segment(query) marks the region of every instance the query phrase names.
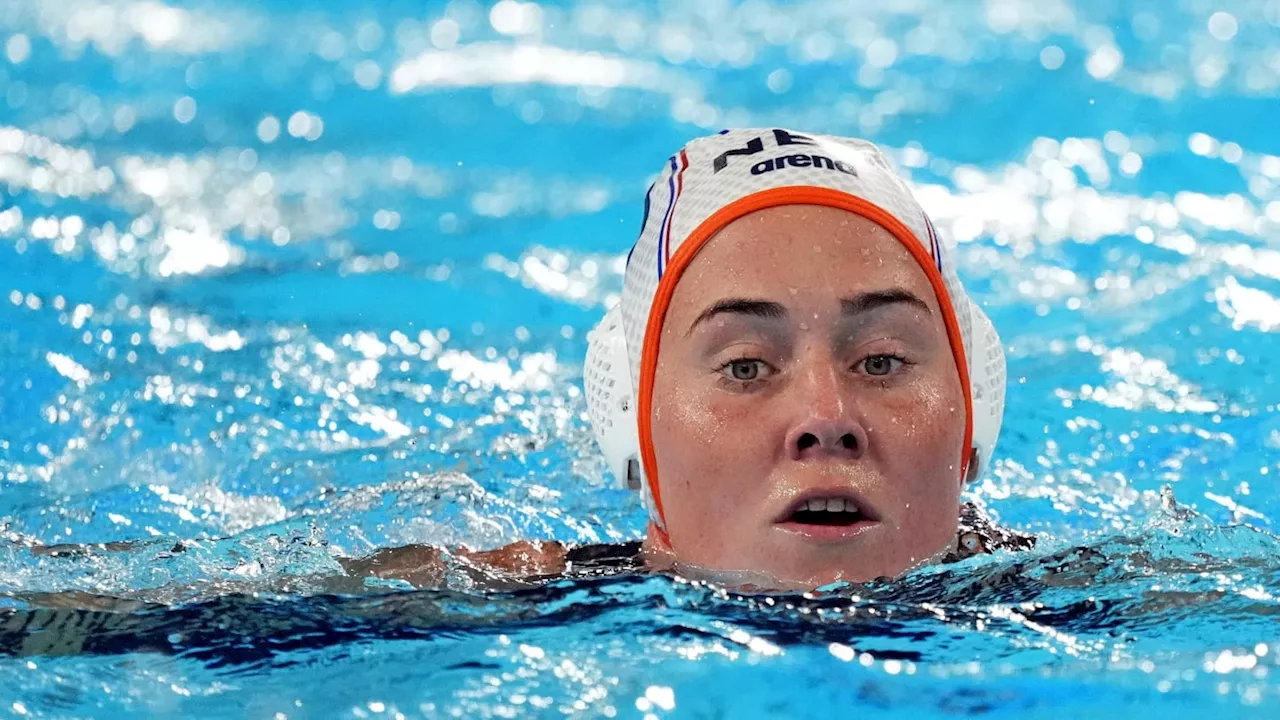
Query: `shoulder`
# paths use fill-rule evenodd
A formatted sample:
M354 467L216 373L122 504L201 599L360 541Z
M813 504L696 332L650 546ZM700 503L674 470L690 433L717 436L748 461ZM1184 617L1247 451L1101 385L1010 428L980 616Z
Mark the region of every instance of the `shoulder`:
M1019 551L1032 549L1037 541L1034 536L1023 534L997 525L975 504L966 502L961 507L955 547L943 558L943 562L955 562L975 555L991 553L1000 550Z
M640 571L645 567L641 540L621 543L583 545L570 548L566 553L565 564L562 574L568 577L592 577Z
M571 546L555 541L537 541L521 540L496 549L478 551L465 548L443 549L420 545L383 549L368 557L343 562L344 569L351 575L403 580L419 587L437 587L445 585L448 574L459 572L490 589L538 584L558 579L596 577L640 571L645 567L641 541Z

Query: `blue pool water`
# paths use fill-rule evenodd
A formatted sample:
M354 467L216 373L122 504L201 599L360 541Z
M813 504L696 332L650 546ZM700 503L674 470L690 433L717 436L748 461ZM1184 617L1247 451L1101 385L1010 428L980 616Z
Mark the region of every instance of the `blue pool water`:
M941 0L749 2L163 2L156 0L0 0L0 715L50 717L808 717L869 711L923 717L1276 717L1280 712L1280 492L1280 135L1280 0ZM586 332L619 292L621 261L638 227L642 192L669 152L694 135L747 124L862 135L889 147L945 235L956 242L962 276L1005 337L1012 384L994 468L970 493L1006 524L1041 536L1035 552L988 556L822 597L754 597L669 578L626 576L505 592L372 586L366 595L320 595L309 580L339 573L335 558L413 542L491 547L524 537L593 542L639 538L644 518L635 498L613 487L589 434L580 382ZM131 551L36 557L32 545L137 540Z

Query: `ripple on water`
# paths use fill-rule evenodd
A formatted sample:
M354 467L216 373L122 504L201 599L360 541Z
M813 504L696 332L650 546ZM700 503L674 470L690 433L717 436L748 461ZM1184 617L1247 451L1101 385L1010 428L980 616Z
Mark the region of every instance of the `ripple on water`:
M0 2L0 648L0 680L17 715L134 714L427 716L792 714L838 708L910 708L913 714L1275 715L1275 518L1280 426L1274 341L1280 309L1280 154L1270 120L1280 77L1274 46L1280 2L1247 0L1124 8L1087 1L957 3L452 3L411 14L397 4L167 3L150 0ZM994 469L968 492L1004 522L1042 536L1038 550L917 572L904 581L801 596L753 596L677 579L623 576L483 593L459 575L446 591L372 585L356 598L322 594L341 557L408 542L495 545L524 537L613 542L638 537L646 519L632 497L613 487L586 427L579 369L590 324L616 300L642 194L659 160L693 134L741 125L802 127L869 136L887 145L945 237L970 288L1004 335L1012 385ZM133 550L35 557L31 545L128 540Z

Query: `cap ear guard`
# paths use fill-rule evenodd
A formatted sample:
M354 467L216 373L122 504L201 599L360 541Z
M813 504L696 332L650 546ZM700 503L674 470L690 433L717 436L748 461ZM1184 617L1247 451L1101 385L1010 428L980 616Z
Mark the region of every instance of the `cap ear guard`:
M590 419L594 435L619 486L634 490L646 490L641 464L637 428L636 409L620 306L614 306L588 335L588 347L584 371L584 382Z
M1004 351L996 329L983 310L968 298L973 342L970 348L969 366L973 413L972 430L972 444L977 453L978 468L970 468L969 477L978 478L989 468L1002 423L1006 385L1006 365Z

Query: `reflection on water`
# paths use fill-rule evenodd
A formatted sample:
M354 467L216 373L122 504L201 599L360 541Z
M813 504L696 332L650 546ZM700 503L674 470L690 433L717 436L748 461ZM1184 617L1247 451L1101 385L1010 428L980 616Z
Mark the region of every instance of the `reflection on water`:
M325 586L327 554L313 549L309 568L296 549L317 546L313 539L270 537L269 551L227 541L219 552L226 558L247 550L255 557L291 556L275 578L203 588L203 596L175 605L172 587L134 593L136 600L80 593L23 593L0 612L0 646L5 654L32 658L158 654L186 658L233 674L291 667L299 655L370 643L414 640L427 646L448 645L460 638L497 638L499 647L510 648L510 637L573 626L578 633L553 635L540 647L521 645L519 653L485 652L486 661L441 668L442 672L465 674L469 669L516 670L504 683L506 693L528 692L549 681L545 668L519 673L522 659L597 652L596 638L616 634L609 653L626 652L653 664L673 653L685 659L808 656L825 651L834 659L895 676L967 677L989 669L1042 664L1049 676L1075 672L1062 667L1060 658L1110 673L1156 675L1164 689L1184 691L1232 677L1243 698L1261 699L1280 644L1249 641L1265 635L1275 613L1274 581L1280 577L1280 542L1272 535L1244 526L1223 528L1173 503L1171 494L1166 508L1138 532L1103 539L1090 545L970 560L960 565L917 572L903 581L831 587L805 595L739 594L715 585L639 575L553 581L519 590L433 590L341 596L308 594ZM1167 646L1170 638L1208 638L1237 647L1190 662ZM167 542L133 549L143 562L168 561L187 550ZM610 698L606 690L590 707L602 712ZM258 588L289 595L249 595ZM1150 658L1153 654L1167 657L1158 667ZM1244 572L1263 582L1241 582ZM970 655L983 663L956 661Z
M1280 160L1272 121L1280 80L1280 1L1244 0L1125 5L1087 0L621 3L450 0L442 4L75 0L0 0L0 579L0 682L15 714L327 715L724 714L783 715L855 706L934 713L1274 715L1275 515L1280 429L1274 335L1280 328ZM689 136L741 125L779 125L866 136L885 145L956 252L962 275L1006 339L1012 385L995 467L970 493L1006 524L1042 537L1037 549L922 571L899 583L839 589L814 597L740 595L685 580L624 576L489 593L464 586L337 599L298 579L334 577L338 558L413 542L491 546L527 537L598 543L639 537L644 517L633 497L613 489L586 426L579 371L589 327L614 302L650 173ZM32 556L31 545L125 541L133 551ZM1192 514L1161 500L1167 484Z

